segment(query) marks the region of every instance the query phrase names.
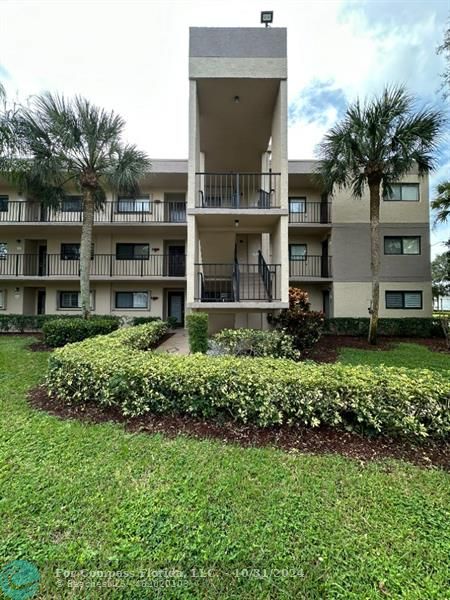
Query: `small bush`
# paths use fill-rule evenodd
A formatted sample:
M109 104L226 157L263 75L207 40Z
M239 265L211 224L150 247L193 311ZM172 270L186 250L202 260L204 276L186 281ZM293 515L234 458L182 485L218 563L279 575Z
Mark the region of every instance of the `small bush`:
M265 427L281 424L297 424L315 426L322 424L373 433L422 437L431 436L444 438L450 435L450 381L448 377L428 370L334 364L297 363L291 360L268 358L211 357L202 355L178 356L164 353L142 352L139 348L147 349L164 330L164 323L155 323L119 330L109 335L87 340L58 349L50 356L47 384L50 393L69 403L92 401L103 406L117 406L125 416L141 415L149 412L186 414L201 418L228 418Z
M131 320L131 324L134 326L153 322L157 321L161 321L163 320L159 317L152 316L148 317L142 316L137 317L133 317ZM168 317L165 321L169 327L169 328L173 328L177 327L178 323L177 319L174 317Z
M382 336L427 338L432 337L443 337L442 329L438 318L414 318L406 317L404 318L380 318L378 324L378 333ZM369 318L330 318L325 320L324 327L324 333L336 335L367 336L369 329Z
M63 314L31 315L15 314L8 314L4 315L0 315L0 331L5 332L26 332L41 331L45 323L52 321L64 319L80 319L79 315ZM111 315L96 315L92 318L97 318L108 319L119 322L119 318Z
M269 315L268 320L275 328L284 330L293 337L295 346L300 351L307 350L313 347L318 341L322 335L324 322L324 313L311 311L307 293L297 288L289 288L289 309L281 310L279 314L275 315Z
M293 338L282 330L267 331L251 329L226 329L213 336L210 346L212 346L214 354L225 354L237 356L243 356L285 358L295 360L300 359L300 352L295 349Z
M46 322L43 326L44 342L51 347L58 347L63 346L68 343L78 342L84 339L98 335L110 333L119 328L119 319L92 317L89 319L76 318L68 319L57 319Z
M206 353L208 349L208 317L207 313L199 312L190 314L186 318L190 351L193 353Z

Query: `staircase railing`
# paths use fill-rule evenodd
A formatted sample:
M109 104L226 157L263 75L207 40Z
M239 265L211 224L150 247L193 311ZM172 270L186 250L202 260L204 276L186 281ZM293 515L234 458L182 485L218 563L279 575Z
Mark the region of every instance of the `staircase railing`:
M273 296L272 291L272 274L263 256L261 251L258 251L258 270L261 277L268 296L269 301L272 301Z
M238 302L240 299L240 273L239 264L237 256L237 247L235 246L234 256L233 275L232 274L233 280L233 297L235 302Z

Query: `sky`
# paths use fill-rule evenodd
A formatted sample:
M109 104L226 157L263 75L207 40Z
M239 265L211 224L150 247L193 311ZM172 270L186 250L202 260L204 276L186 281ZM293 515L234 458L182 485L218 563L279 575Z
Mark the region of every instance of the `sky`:
M260 26L260 10L274 10L274 26L288 26L289 152L289 159L311 158L324 133L344 113L346 105L357 97L365 98L379 92L385 84L402 83L418 98L419 104L429 103L450 111L450 101L444 102L439 89L445 60L435 52L449 23L450 0L207 0L0 0L0 77L10 97L22 99L48 89L69 95L82 94L101 106L119 112L127 120L126 137L154 158L187 158L188 149L188 26ZM441 145L438 168L431 178L431 195L438 182L450 177L450 135ZM442 241L450 237L450 226L441 226L432 230L432 255L444 250Z

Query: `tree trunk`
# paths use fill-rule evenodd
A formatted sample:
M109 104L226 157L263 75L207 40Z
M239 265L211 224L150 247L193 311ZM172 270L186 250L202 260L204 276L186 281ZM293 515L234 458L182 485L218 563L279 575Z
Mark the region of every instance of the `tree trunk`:
M371 262L372 294L368 342L371 344L377 344L377 335L379 312L379 301L380 297L379 288L380 256L379 214L380 212L380 186L381 182L378 178L369 182L370 202L370 218L371 240Z
M83 199L83 220L81 236L80 253L80 290L82 314L83 318L87 319L90 315L91 306L90 299L90 273L92 246L92 240L94 216L94 200L91 190L84 190Z

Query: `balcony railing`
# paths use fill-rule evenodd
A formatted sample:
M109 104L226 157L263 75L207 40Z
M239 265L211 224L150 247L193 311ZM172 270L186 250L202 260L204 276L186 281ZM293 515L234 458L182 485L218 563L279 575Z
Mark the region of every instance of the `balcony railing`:
M331 256L321 256L307 255L307 256L293 260L291 259L289 263L290 278L332 278L331 263Z
M303 202L297 202L289 207L289 223L294 224L300 224L304 223L309 224L324 224L331 223L331 202L323 202L305 201Z
M201 172L196 174L198 194L195 207L209 209L271 209L280 207L280 173L265 172L257 173L213 173Z
M147 258L133 259L120 259L112 254L96 254L91 258L90 271L90 276L123 277L185 277L185 255L151 255ZM75 258L64 258L59 254L9 254L0 256L0 277L48 277L57 276L78 278L80 273L80 260Z
M195 301L202 302L214 302L218 303L226 302L261 301L271 302L280 299L278 291L278 284L280 276L280 265L268 264L263 268L261 264L244 264L230 263L224 264L200 263L195 265L196 279L196 290Z
M150 201L140 206L129 207L133 210L125 210L127 206L125 202L107 201L101 209L95 211L94 223L186 223L186 203L181 201L168 201L162 202ZM7 201L0 204L0 223L34 223L38 222L53 223L81 223L83 219L83 210L65 210L49 207L40 202L28 201Z

